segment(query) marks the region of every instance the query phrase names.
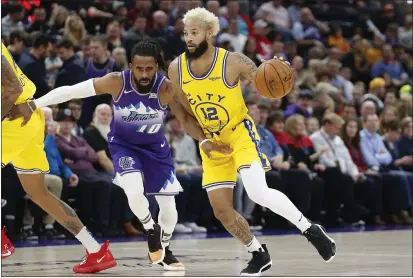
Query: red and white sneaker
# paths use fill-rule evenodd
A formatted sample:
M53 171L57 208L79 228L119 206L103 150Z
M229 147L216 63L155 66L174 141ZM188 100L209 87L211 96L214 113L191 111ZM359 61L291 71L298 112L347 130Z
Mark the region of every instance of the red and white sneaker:
M109 248L109 241L106 241L101 247L101 248L98 252L89 254L87 250L86 255L81 263L73 267L73 271L76 273L94 273L102 271L116 266L117 264Z
M15 251L15 249L8 237L7 238L6 231L6 227L3 227L1 238L1 248L2 254L1 259L5 259L12 255Z

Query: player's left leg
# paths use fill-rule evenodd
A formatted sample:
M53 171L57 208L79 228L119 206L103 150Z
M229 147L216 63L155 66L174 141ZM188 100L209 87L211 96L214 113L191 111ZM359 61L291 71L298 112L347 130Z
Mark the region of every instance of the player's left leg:
M159 206L160 212L159 210L158 221L159 225L161 226L164 232L162 240L162 244L165 248L165 256L162 262L159 263L159 265L163 266L165 270L178 271L184 271L185 269L184 265L176 259L172 252L170 248L170 240L176 224L178 219L178 216L176 208L175 197L174 195L170 196L164 195L156 195L155 197Z
M244 127L238 126L240 134L234 148L234 160L239 170L246 192L252 201L270 209L274 212L284 217L300 229L303 234L314 246L325 261L329 261L334 258L336 250L335 243L326 233L322 226L310 223L288 198L285 194L277 190L269 188L266 181L264 168L268 168L269 162L262 153L259 143L259 137L254 125L251 120L244 120Z

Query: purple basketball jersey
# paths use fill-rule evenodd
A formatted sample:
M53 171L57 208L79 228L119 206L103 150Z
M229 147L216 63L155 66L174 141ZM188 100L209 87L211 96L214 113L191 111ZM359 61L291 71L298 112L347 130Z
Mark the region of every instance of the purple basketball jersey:
M152 90L146 94L139 93L132 85L132 74L130 70L126 70L121 73L123 81L123 87L117 98L113 100L114 114L111 124L111 130L108 135L109 141L115 141L119 140L131 144L145 144L165 141L164 132L164 122L166 115L165 107L160 104L159 95L159 90L166 77L161 74L156 73Z
M117 98L113 100L114 114L110 127L111 129L108 135L109 147L113 159L113 163L116 175L114 182L120 185L123 176L129 173L140 172L144 178L145 193L157 195L174 195L181 191L181 187L175 176L175 171L170 148L164 134L164 122L166 114L165 107L160 104L159 95L159 91L166 77L159 73L156 73L152 89L149 93L145 94L139 93L132 84L132 74L129 69L121 73L123 82L123 87Z

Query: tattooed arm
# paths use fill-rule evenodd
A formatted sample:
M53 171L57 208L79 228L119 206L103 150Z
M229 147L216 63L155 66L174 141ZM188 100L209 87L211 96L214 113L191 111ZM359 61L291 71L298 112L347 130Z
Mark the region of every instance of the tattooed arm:
M11 66L8 62L5 56L1 55L1 75L2 73L1 82L1 93L2 97L1 102L2 100L1 109L1 117L3 118L10 110L18 98L23 92L23 88L18 78L15 74Z
M241 76L249 80L255 87L255 76L257 69L257 67L253 61L242 53L236 52L231 52L228 56L228 67L230 67L232 72L233 68L236 72L236 79L240 77Z

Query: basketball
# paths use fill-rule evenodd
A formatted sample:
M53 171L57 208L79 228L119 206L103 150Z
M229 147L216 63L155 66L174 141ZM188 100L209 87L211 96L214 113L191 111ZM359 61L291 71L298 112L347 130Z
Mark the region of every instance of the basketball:
M294 74L292 70L289 65L282 61L277 59L272 59L262 63L258 68L255 78L256 87L263 96L270 98L281 98L288 94L292 89L294 85Z

